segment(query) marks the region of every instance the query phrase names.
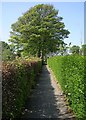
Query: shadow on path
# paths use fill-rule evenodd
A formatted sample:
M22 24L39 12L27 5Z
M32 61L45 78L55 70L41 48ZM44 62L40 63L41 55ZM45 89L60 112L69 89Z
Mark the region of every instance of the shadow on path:
M70 115L72 114L66 114L66 110L67 108L65 106L64 102L62 102L62 99L61 92L58 92L58 90L56 88L55 82L53 83L54 80L51 79L51 77L50 73L45 65L44 65L42 69L42 71L41 76L40 76L36 86L35 89L34 89L32 94L29 98L25 108L24 115L23 114L22 119L26 120L24 119L27 119L28 120L32 118L57 118L57 120L59 119L60 120L74 120L73 116Z

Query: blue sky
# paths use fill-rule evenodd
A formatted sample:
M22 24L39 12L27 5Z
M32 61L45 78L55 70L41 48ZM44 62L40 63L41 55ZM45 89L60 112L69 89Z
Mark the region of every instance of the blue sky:
M82 2L46 2L46 3L53 4L55 8L59 10L59 16L62 16L63 17L63 21L66 27L70 32L69 38L65 39L66 44L67 43L71 42L73 46L74 45L80 45L81 43L81 38L83 42L84 40L84 3ZM17 21L18 17L19 17L31 7L32 7L37 4L41 3L45 3L44 2L31 2L33 3L29 2L2 2L2 33L1 40L5 40L4 41L8 42L8 39L10 35L11 25L13 23Z

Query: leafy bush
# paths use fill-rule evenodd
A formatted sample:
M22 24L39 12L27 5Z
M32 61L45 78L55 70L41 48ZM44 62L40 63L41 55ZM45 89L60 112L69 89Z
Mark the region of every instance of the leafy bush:
M76 114L78 119L84 119L82 120L86 119L86 73L85 75L86 71L86 57L77 55L75 56L69 55L71 56L58 56L52 57L48 59L48 64L49 66L53 71L62 88L64 92L67 96L69 103L73 110Z
M18 59L12 62L3 63L2 77L3 77L2 89L3 93L3 101L2 105L3 109L2 108L3 115L2 113L2 118L6 120L6 119L10 119L10 120L14 118L18 117L22 110L22 108L25 104L25 102L27 98L30 93L31 89L35 84L35 78L39 73L41 69L41 60L39 59L35 59L35 58L33 59L28 59L24 60Z

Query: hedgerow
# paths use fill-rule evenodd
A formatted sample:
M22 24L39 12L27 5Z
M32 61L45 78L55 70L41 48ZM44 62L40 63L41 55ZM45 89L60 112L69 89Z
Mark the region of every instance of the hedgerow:
M77 118L81 120L81 119L85 120L86 118L86 73L85 75L86 71L86 57L77 55L75 56L69 55L71 56L58 56L52 57L48 59L48 64L50 68L51 68L55 75L62 88L62 89L66 95L68 99L69 104L75 113L77 117Z
M35 84L36 79L35 79L38 74L40 73L41 69L41 60L39 59L35 59L36 58L32 59L28 59L24 60L19 59L12 62L3 63L2 78L3 78L2 87L3 94L2 99L3 99L2 108L2 116L3 120L6 119L4 120L8 119L11 120L18 117L20 114L25 104L25 100L26 101L28 96L30 95L31 89Z

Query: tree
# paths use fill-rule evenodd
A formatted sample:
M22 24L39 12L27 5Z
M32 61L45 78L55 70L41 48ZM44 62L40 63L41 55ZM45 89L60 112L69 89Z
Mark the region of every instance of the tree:
M6 42L2 41L0 41L0 44L2 44L2 55L1 53L2 57L2 60L5 61L9 60L13 60L15 56L14 55L10 48L10 47Z
M80 47L75 45L74 45L70 48L70 52L73 54L79 54L80 51Z
M86 55L86 44L83 44L81 50L82 55Z
M19 17L17 22L11 25L12 31L11 30L11 35L9 41L15 46L15 50L18 51L20 49L28 53L29 54L33 55L37 55L38 57L42 57L43 60L44 56L50 52L56 52L61 44L63 43L64 38L68 38L69 33L70 33L69 31L65 29L65 26L63 22L62 21L63 18L59 16L58 15L58 10L54 10L56 9L51 5L45 4L39 4L31 8L20 17Z

